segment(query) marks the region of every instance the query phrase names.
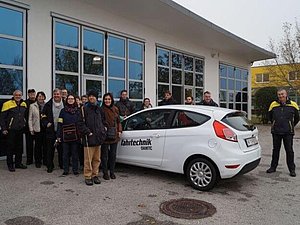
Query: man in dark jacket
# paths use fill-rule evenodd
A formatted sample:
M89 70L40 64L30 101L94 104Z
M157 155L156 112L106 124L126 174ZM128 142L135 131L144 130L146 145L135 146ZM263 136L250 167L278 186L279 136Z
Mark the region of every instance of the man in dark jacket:
M28 89L27 94L28 92L28 97L25 101L26 105L27 105L27 109L25 113L26 125L25 133L26 141L26 150L27 160L26 164L30 166L33 162L33 153L34 137L29 131L28 122L30 105L34 103L35 101L36 93L34 89Z
M135 112L135 105L131 102L127 96L127 90L122 90L120 94L120 100L115 104L118 109L119 109L119 113L121 117L121 119L123 119Z
M97 103L98 95L97 91L90 91L88 94L88 101L85 106L82 106L81 111L81 117L78 124L79 130L83 137L82 137L84 148L84 173L85 181L86 185L100 184L101 182L98 176L99 174L100 159L101 155L101 150L100 146L106 138L105 116L100 108Z
M165 105L170 105L177 104L177 103L173 97L171 92L168 90L164 92L164 98L161 102L160 101L158 105L160 106Z
M204 92L203 100L199 103L200 105L213 106L218 107L218 104L216 102L215 103L211 97L211 92L207 91Z
M56 136L57 129L57 125L60 112L64 107L63 100L62 102L61 90L59 89L54 89L53 92L53 96L45 105L42 112L42 124L46 129L47 154L47 172L51 174L54 168L54 162L53 164L55 148L56 146L58 153L58 158L59 166L62 170L63 166L63 158L62 145L57 142L57 134Z
M25 116L25 112L27 107L25 103L22 98L22 93L19 89L13 92L13 98L3 104L1 114L0 121L0 125L3 133L7 138L7 164L9 172L14 172L15 168L26 169L27 167L22 164L23 144L23 135L26 124ZM13 160L13 155L15 155L15 166Z
M275 172L278 165L279 156L281 145L282 139L283 141L286 154L288 168L290 172L290 176L294 177L296 176L294 159L293 144L294 129L295 125L299 122L299 108L296 102L290 100L287 96L287 91L284 89L279 89L277 93L278 99L277 101L273 101L270 105L268 115L269 119L272 123L271 131L273 139L273 152L272 156L271 167L265 172L270 173Z

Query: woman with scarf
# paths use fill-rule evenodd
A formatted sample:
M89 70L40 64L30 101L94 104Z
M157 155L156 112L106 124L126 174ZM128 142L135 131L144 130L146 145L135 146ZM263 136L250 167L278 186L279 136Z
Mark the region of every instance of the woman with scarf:
M116 179L115 172L114 174L115 170L116 154L118 141L120 140L120 136L122 131L122 127L120 121L119 111L117 107L115 106L114 105L114 101L113 97L111 93L106 93L103 97L103 103L101 109L104 113L106 121L107 129L107 137L103 144L102 145L101 163L103 172L103 179L107 180L112 179ZM109 131L113 129L112 135L109 136ZM110 170L110 177L108 174L108 170Z
M58 120L58 128L57 132L58 142L62 142L63 146L63 176L69 175L69 156L72 155L72 170L74 175L78 175L78 154L79 142L80 138L79 138L77 125L80 118L80 110L76 102L74 95L69 94L66 99L66 103L64 108L60 112Z
M47 151L46 147L46 143L45 130L41 122L41 116L45 103L46 96L44 92L41 91L37 93L36 97L36 101L32 104L30 105L28 122L30 134L33 135L35 143L34 152L35 164L36 168L41 168L42 163L42 159L43 159L43 163L45 166L47 162L46 155Z

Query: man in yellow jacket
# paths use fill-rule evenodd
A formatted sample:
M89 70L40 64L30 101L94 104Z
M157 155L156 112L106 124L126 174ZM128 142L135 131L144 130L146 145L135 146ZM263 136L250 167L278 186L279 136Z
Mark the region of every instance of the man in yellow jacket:
M14 172L15 168L26 169L27 167L22 164L23 144L23 136L24 130L26 123L25 116L25 112L27 107L25 102L22 98L22 93L19 89L13 92L13 98L10 100L5 102L2 107L0 118L0 124L2 133L6 136L7 140L7 164L9 172ZM15 155L15 165L13 159L13 155Z

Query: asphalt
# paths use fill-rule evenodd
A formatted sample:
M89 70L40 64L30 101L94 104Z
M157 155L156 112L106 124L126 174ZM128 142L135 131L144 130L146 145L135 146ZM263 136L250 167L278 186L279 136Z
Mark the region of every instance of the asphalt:
M18 170L14 173L8 172L5 161L0 161L0 224L29 225L49 224L96 225L133 225L156 224L162 225L187 224L241 224L291 225L300 224L300 169L300 130L298 129L294 141L295 161L298 166L296 172L298 176L294 178L290 177L285 161L285 153L282 148L279 167L276 173L266 174L271 158L272 139L269 126L258 126L260 143L262 147L262 159L260 164L256 169L245 175L222 181L210 192L202 192L192 189L187 183L182 175L123 165L117 165L116 180L102 181L101 185L85 186L82 174L78 176L70 175L61 178L62 170L57 169L51 174L47 173L45 167L38 169L31 165L25 170ZM188 198L202 200L213 204L217 211L210 217L202 219L192 220L172 218L160 212L160 204L166 200Z

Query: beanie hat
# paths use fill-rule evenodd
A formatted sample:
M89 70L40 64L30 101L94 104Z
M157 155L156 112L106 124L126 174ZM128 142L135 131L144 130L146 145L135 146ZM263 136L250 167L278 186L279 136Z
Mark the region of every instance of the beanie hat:
M94 90L90 90L88 93L88 97L90 96L94 96L97 100L98 98L98 92L97 92Z

